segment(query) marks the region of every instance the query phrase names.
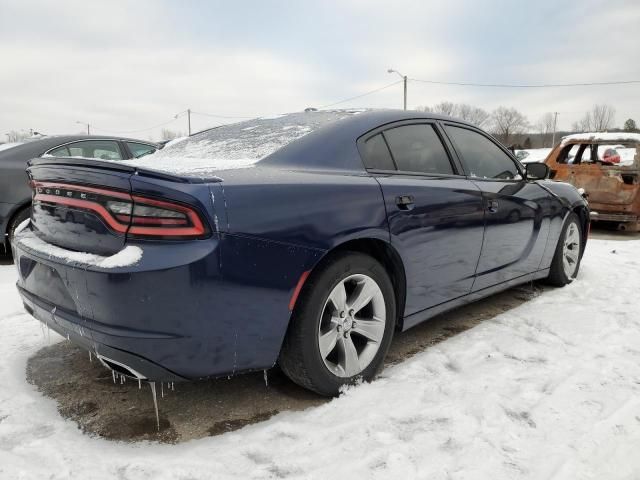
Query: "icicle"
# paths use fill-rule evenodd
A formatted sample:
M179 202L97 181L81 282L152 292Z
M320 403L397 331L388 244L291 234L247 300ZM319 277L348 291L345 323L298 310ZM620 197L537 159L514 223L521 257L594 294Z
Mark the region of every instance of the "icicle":
M139 391L141 388L141 379L138 379Z
M161 398L164 398L163 383L162 381L161 384Z
M114 370L112 370L112 373L113 383L116 384L116 375Z
M171 382L171 390L174 391L175 391L174 384L174 382Z
M67 335L67 341L70 341L70 336L68 332Z
M92 353L93 352L89 351L89 358L91 364L92 362Z
M263 370L263 374L265 385L268 389L268 380L267 369Z
M159 419L159 414L157 401L156 388L155 382L149 382L150 387L152 392L153 399L156 418L157 425L157 429L159 432L160 428Z

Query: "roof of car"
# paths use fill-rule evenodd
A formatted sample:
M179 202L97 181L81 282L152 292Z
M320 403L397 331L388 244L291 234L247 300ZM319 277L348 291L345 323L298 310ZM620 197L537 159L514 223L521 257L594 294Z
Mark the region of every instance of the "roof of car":
M294 164L310 168L326 168L353 169L357 167L353 160L356 139L365 133L386 123L415 119L435 119L449 121L459 121L448 117L427 112L395 110L316 110L265 117L261 117L237 123L224 125L204 131L168 146L152 155L126 161L130 165L158 170L181 175L209 175L216 171L251 166L259 162L263 165Z
M142 140L111 136L93 135L51 135L37 139L25 141L25 142L8 149L0 150L0 158L18 155L25 158L31 158L40 156L54 147L76 141L87 140L121 140L158 146L158 143Z
M636 144L640 143L640 133L622 132L588 132L586 133L574 134L566 136L562 138L562 144L575 143L627 143Z

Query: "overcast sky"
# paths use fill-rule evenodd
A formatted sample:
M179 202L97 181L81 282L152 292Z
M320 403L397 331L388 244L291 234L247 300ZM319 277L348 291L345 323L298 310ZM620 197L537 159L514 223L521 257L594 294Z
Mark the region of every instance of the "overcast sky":
M462 0L428 1L319 0L313 1L190 1L148 0L114 1L62 0L54 1L0 0L0 133L30 128L47 133L75 133L84 129L76 121L89 122L95 133L115 133L142 138L159 137L161 123L174 130L186 131L186 118L173 116L189 107L200 114L193 114L193 131L230 121L201 113L235 117L264 115L301 110L308 106L322 106L381 87L399 79L386 71L391 67L415 79L488 83L553 83L640 80L640 0L520 1ZM616 108L616 125L631 117L640 122L640 85L540 89L502 89L431 85L409 82L408 108L445 101L468 102L490 110L502 105L517 107L534 123L547 111L559 111L559 128L567 128L595 103L609 103ZM338 106L395 108L403 105L401 84Z

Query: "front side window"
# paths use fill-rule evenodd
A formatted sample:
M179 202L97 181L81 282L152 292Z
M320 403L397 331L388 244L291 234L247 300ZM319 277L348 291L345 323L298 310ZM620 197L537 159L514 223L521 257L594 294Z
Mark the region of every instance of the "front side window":
M499 147L493 142L484 136L474 131L464 128L447 125L446 128L447 133L456 146L468 168L471 177L491 179L501 179L505 180L520 179L521 175L514 161Z
M414 124L397 127L386 130L384 134L398 169L402 171L432 174L454 174L453 169L447 153L440 139L432 125L422 124Z
M146 155L150 154L156 151L156 147L146 144L137 143L131 142L126 142L129 149L134 158L139 158Z
M121 160L122 156L117 142L104 140L84 141L77 142L56 148L50 151L48 155L59 156L64 156L92 158L111 160Z

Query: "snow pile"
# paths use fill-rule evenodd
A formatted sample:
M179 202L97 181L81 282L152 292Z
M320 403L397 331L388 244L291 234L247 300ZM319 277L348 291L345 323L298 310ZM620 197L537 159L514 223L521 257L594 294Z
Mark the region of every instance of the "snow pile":
M638 310L640 241L618 242L591 240L578 281L562 289L553 289L524 304L430 348L399 365L386 369L375 383L349 388L341 397L320 407L300 412L280 414L263 423L219 436L176 445L114 443L82 434L74 423L60 418L54 401L45 398L24 380L26 359L45 345L38 322L25 315L14 286L16 270L10 266L0 267L0 321L2 325L0 374L4 388L0 390L0 475L4 478L50 478L54 471L57 478L198 479L272 478L427 479L616 479L636 479L640 468L640 321Z
M338 110L296 113L263 117L237 123L219 126L194 135L184 140L170 144L152 154L140 158L118 162L134 166L163 171L174 174L204 175L226 169L251 167L262 159L288 144L329 123L356 113L355 111Z
M46 242L37 237L32 231L28 230L16 235L16 240L23 246L40 254L45 255L50 258L78 264L82 266L90 266L107 269L129 266L137 264L142 258L143 251L140 247L134 246L128 246L111 256L104 256L88 253L68 250ZM18 228L25 228L30 220L25 220Z
M618 132L596 132L594 133L585 133L568 135L562 138L562 145L565 145L572 141L588 141L603 142L626 143L640 143L640 133Z
M552 150L552 148L540 148L538 149L534 149L516 150L516 154L517 158L519 158L521 163L544 162L549 154Z

